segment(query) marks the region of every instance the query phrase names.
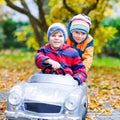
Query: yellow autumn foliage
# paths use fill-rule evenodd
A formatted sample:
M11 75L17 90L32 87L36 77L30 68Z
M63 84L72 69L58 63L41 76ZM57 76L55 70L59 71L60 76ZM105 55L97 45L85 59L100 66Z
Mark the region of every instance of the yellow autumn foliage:
M14 34L17 38L18 40L19 41L21 42L26 41L27 37L26 39L27 32L23 31L19 31Z
M104 15L105 17L110 16L112 16L114 12L113 9L107 9L104 13Z
M62 2L62 0L50 0L50 7L52 8L49 15L47 17L46 15L48 25L50 25L54 22L62 22L66 24L67 26L67 22L69 22L65 20L67 19L68 20L72 18L73 16L65 7ZM102 51L103 46L105 46L108 41L112 39L117 31L115 28L109 27L105 28L101 26L98 25L98 27L96 31L94 36L93 36L95 41L94 46L95 44L95 54L100 54ZM89 11L88 15L91 19L92 22L91 31L96 27L95 24L96 20L97 21L99 25L101 21L104 17L110 16L112 15L114 11L110 8L112 8L110 3L109 5L109 0L107 1L103 0L99 0L97 5L96 8L90 11ZM78 14L82 12L82 10L86 8L86 9L97 2L96 0L78 0L66 0L66 3L68 6L69 7L77 13L79 13ZM101 41L102 39L102 43Z
M38 50L39 48L39 46L35 39L36 38L32 35L33 36L30 36L29 40L27 40L26 44L29 48L33 48L34 50Z
M0 3L4 3L5 1L6 0L1 0Z
M37 50L39 48L39 44L37 42L33 33L33 28L32 30L31 26L26 26L22 29L24 30L20 30L15 33L15 37L16 36L18 41L25 42L27 43L25 44L29 47L27 48L34 48L32 49Z
M98 54L102 52L103 45L104 47L109 39L110 41L114 36L116 32L116 29L110 27L108 28L101 27L100 24L101 20L105 17L113 15L112 4L110 4L110 0L98 0L100 1L94 0L66 0L67 7L68 7L74 11L75 11L74 13L70 12L66 7L63 2L63 0L49 0L48 4L49 10L47 14L45 10L45 19L48 27L49 26L55 22L60 22L66 25L67 26L69 19L71 19L75 13L77 14L86 12L89 17L91 18L92 24L91 31L95 29L94 28L96 29L95 35L93 37L95 41L95 54ZM26 42L26 45L31 48L31 47L36 50L39 46L39 44L37 40L35 40L35 37L33 29L29 26L23 28L25 29L21 31L18 31L14 34L16 35L18 40L22 42ZM46 33L44 33L44 42L47 42ZM38 31L41 30L38 25ZM94 6L93 6L96 2L98 4ZM119 1L118 4L119 6ZM96 24L97 22L97 26ZM102 39L102 43L101 41Z
M118 3L119 7L120 5L120 0Z
M51 8L52 7L61 2L61 0L57 1L59 0L50 0L48 4Z
M104 27L100 26L96 31L95 34L94 39L95 53L101 53L102 51L102 47L105 46L108 41L114 38L114 36L117 31L117 29L112 27Z

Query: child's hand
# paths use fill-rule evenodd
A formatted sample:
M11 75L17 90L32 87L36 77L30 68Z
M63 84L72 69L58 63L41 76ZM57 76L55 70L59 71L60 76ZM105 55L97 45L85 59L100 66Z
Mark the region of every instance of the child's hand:
M48 59L48 61L47 59L45 63L47 63L53 66L52 67L52 68L57 69L59 69L61 67L60 63L55 61L51 59Z

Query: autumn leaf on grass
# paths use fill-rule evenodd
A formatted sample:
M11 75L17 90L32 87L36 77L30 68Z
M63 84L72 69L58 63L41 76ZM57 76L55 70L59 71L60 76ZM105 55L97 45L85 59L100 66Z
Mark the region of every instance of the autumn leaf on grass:
M104 89L99 91L99 95L97 95L102 97L100 98L104 101L109 101L111 97L111 91L109 90Z
M100 107L104 105L102 104L101 104L97 98L98 97L89 96L89 100L88 109L90 110L99 111Z
M91 115L87 115L86 118L86 120L96 120L96 115L91 113Z
M0 111L4 112L5 111L7 102L5 101L1 101L0 104Z
M117 88L113 89L111 89L111 92L112 96L116 96L114 97L118 96L119 99L120 97L120 88L115 87ZM116 82L116 84L117 84L117 83Z
M91 116L87 116L86 119L87 120L93 120Z
M109 103L113 106L112 107L116 108L114 109L120 108L120 99L117 100L113 101L112 101Z
M108 115L112 115L112 111L109 109L105 108L101 108L100 110L101 114Z
M0 81L1 82L0 85L0 91L5 90L6 90L6 86L4 82L5 81Z

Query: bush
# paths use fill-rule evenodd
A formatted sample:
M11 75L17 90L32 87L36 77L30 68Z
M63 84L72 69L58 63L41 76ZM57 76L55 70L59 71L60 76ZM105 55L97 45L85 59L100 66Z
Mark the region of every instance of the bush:
M0 49L3 49L5 47L3 46L5 42L5 37L7 36L4 35L2 27L0 27Z
M24 43L18 42L15 36L14 35L14 34L17 29L17 28L21 27L26 24L28 23L18 22L16 22L11 19L7 19L7 20L3 22L2 26L5 37L6 35L4 42L5 43L2 43L3 48L12 48L10 47L15 48L26 47Z
M120 57L120 18L112 19L114 18L106 18L108 19L104 19L102 22L102 25L105 26L110 26L115 27L118 31L115 36L115 38L111 39L113 40L108 41L105 47L105 50L106 54L113 56L115 56Z

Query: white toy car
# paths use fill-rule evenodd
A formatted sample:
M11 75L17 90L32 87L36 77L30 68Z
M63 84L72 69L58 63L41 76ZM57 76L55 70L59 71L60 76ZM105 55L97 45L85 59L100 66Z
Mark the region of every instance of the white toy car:
M78 86L77 82L73 79L73 77L69 75L64 73L64 70L62 70L64 75L52 74L47 74L37 73L35 74L26 82L21 83L12 88L8 97L7 106L5 113L8 120L85 120L87 112L87 87L86 83L83 84Z

